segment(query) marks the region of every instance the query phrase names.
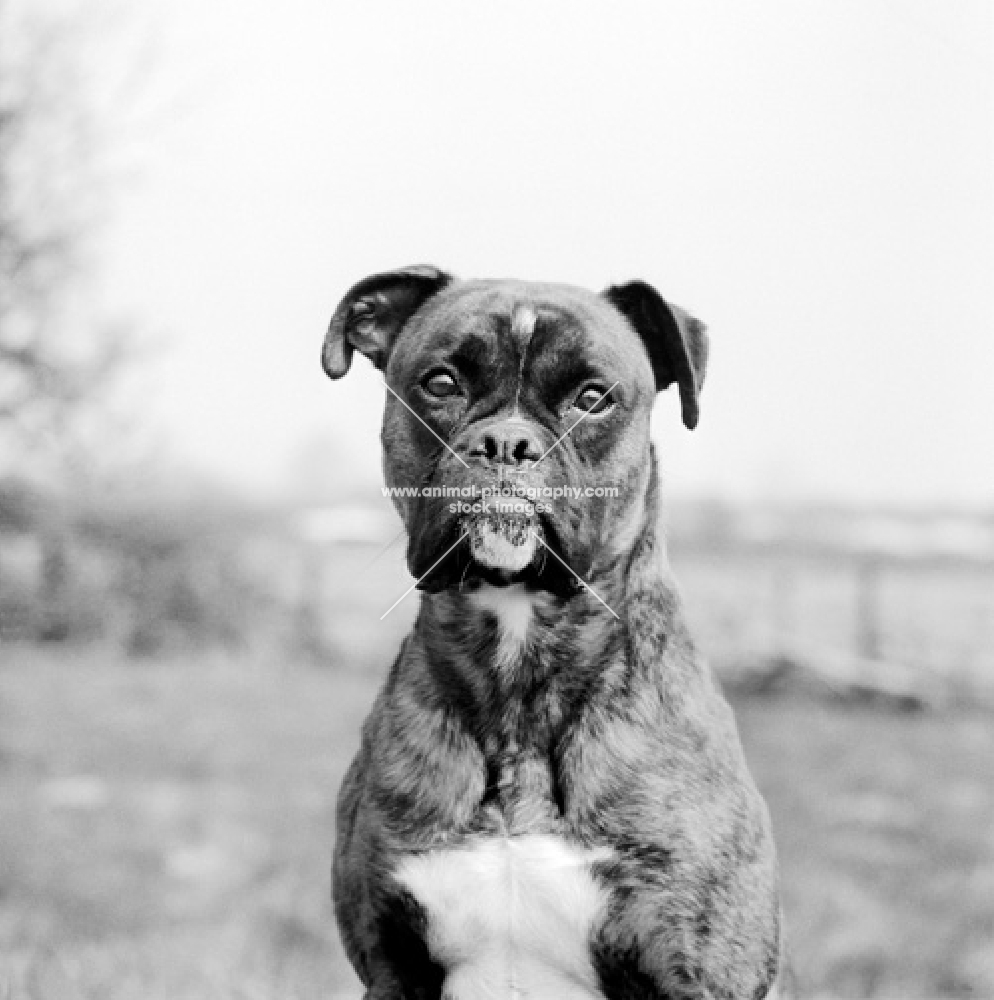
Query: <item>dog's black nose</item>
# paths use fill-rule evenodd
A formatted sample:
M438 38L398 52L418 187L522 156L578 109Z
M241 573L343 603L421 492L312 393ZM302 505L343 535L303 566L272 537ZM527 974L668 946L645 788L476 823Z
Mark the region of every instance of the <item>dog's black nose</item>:
M519 421L501 421L475 431L469 443L468 451L471 457L482 459L489 463L508 465L518 465L539 460L542 453L537 435L525 424Z

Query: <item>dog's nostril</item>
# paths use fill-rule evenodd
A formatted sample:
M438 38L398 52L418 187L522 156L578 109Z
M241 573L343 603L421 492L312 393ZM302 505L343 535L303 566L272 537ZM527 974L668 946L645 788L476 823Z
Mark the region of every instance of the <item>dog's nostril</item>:
M515 462L519 464L527 460L535 460L538 456L533 442L528 437L521 437L513 447L512 457Z
M479 434L470 450L471 455L491 463L495 462L504 465L519 465L525 462L537 460L540 456L536 439L521 430L520 426L498 424L490 427Z

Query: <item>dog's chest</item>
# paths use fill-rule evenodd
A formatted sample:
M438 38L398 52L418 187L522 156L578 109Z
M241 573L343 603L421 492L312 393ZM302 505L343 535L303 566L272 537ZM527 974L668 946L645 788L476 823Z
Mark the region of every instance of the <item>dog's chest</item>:
M603 917L608 895L592 874L592 863L609 859L610 849L588 850L552 835L532 835L482 839L456 849L442 849L403 859L395 878L411 892L427 914L427 943L434 959L446 969L446 996L456 1000L510 1000L514 998L559 998L563 1000L590 1000L602 997L590 956L591 933Z

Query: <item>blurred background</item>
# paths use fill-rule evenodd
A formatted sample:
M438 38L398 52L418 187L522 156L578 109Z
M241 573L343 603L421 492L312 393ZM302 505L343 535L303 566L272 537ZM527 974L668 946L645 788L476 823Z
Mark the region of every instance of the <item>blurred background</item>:
M713 349L698 431L685 431L672 393L661 395L653 423L666 494L671 557L694 628L736 707L749 761L769 801L781 852L788 935L802 997L994 997L994 194L992 6L980 0L491 4L216 0L0 0L0 998L309 998L360 995L335 936L328 898L334 797L376 688L416 610L416 594L379 620L408 586L401 527L380 491L378 438L383 382L362 359L341 383L327 382L317 362L323 331L340 296L366 273L427 261L464 276L561 280L594 288L640 277L708 323Z

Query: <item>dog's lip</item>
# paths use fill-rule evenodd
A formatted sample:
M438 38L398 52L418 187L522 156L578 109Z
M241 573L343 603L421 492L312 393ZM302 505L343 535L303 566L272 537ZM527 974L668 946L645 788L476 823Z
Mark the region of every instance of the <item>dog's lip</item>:
M468 592L483 584L501 588L522 584L531 589L546 591L562 597L569 597L575 589L574 582L577 574L569 572L562 558L554 554L558 543L538 517L532 518L518 517L537 538L528 563L520 568L510 568L484 564L476 558L471 540L472 522L484 515L471 515L459 519L449 542L454 561L446 575L443 565L443 579L439 579L437 568L426 574L418 583L419 589L432 593L450 589Z
M523 514L500 514L488 513L470 517L463 522L463 530L468 534L471 555L473 560L491 568L517 572L526 569L535 559L539 545L534 518Z
M471 591L485 584L497 588L504 588L514 586L529 581L530 575L527 570L513 572L492 568L472 560L468 571L462 579L460 585L460 589L467 588Z
M522 511L507 512L493 511L465 514L462 519L465 526L474 526L489 523L493 525L512 524L527 524L534 531L540 522L535 514Z

